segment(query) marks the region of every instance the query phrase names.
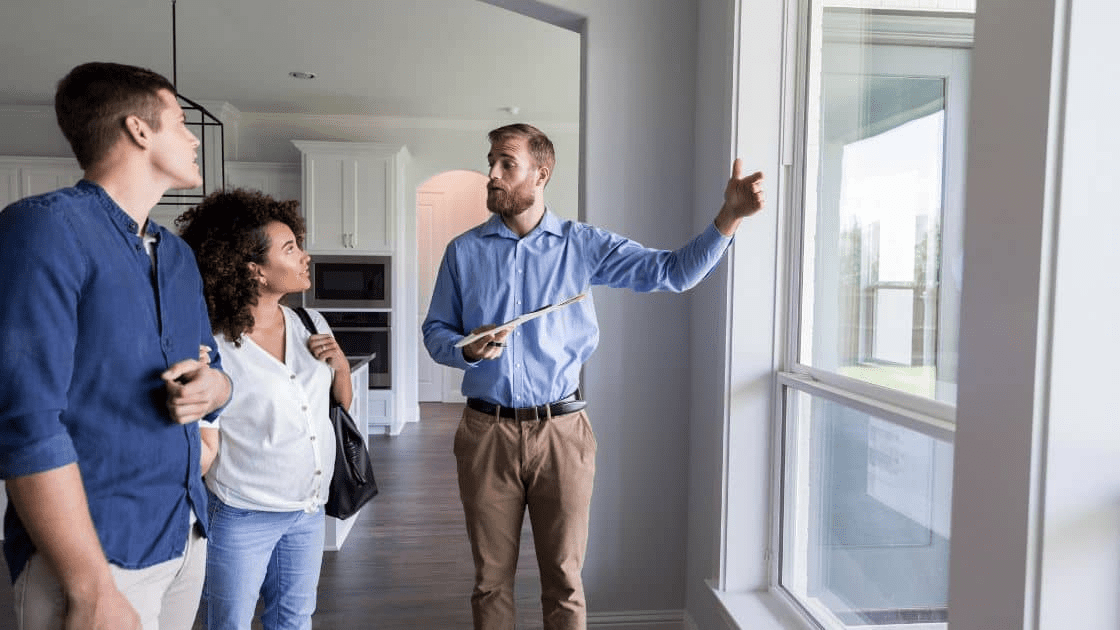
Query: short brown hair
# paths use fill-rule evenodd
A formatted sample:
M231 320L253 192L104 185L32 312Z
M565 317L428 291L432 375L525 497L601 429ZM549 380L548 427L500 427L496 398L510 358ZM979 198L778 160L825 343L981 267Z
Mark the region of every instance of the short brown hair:
M488 138L491 145L512 137L518 137L527 139L528 150L538 167L543 166L548 168L550 181L555 165L555 150L552 142L547 135L534 126L523 123L515 123L492 130L488 134Z
M306 225L298 210L299 202L294 200L280 201L257 191L235 189L213 192L198 205L186 211L175 220L183 238L193 249L203 281L203 289L213 330L224 334L229 341L239 346L242 334L255 326L250 307L257 304L259 288L248 263L264 264L270 244L265 227L272 222L284 222L291 230L302 248Z
M159 97L159 90L167 90L174 95L176 89L165 77L150 70L134 66L104 62L91 62L74 67L58 84L55 97L55 108L58 124L69 143L82 169L88 169L102 159L117 141L124 130L125 119L132 114L140 117L154 130L158 130L163 107Z

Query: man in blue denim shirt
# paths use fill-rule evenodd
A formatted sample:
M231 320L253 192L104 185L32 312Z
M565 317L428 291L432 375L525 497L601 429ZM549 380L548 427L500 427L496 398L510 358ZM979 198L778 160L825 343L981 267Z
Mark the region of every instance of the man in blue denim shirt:
M512 629L515 619L513 590L523 516L528 509L540 568L544 630L581 630L587 626L581 572L587 540L589 509L595 466L595 440L578 390L580 369L598 344L598 327L590 297L511 329L495 325L581 293L596 284L642 291L686 291L707 276L721 259L742 219L759 211L763 204L760 172L743 176L741 162L736 159L721 209L712 224L678 251L649 249L629 239L589 225L559 219L545 208L543 193L555 163L554 147L547 136L531 125L515 124L490 131L488 207L493 214L489 221L455 238L445 252L423 329L425 345L435 361L464 370L462 392L469 398L454 443L461 497L476 568L475 586L471 598L475 630ZM472 343L461 344L468 333L486 333Z
M76 186L17 201L0 214L0 471L12 500L5 518L4 552L15 584L17 622L22 630L45 628L182 629L194 624L204 570L206 497L201 475L213 453L204 453L196 420L212 417L230 395L231 383L219 369L194 255L181 239L147 219L150 211L168 188L189 189L202 184L195 153L200 141L187 129L171 83L149 70L116 64L92 63L75 67L58 85L55 104L58 121L86 175Z

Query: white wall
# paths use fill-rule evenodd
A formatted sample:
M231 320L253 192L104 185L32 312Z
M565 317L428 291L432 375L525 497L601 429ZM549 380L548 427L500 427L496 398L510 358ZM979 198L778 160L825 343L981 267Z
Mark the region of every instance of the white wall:
M11 156L56 157L73 157L73 152L58 127L53 108L48 106L36 107L21 107L0 105L0 155Z
M1120 166L1120 121L1115 104L1120 101L1120 72L1101 63L1102 59L1117 59L1115 26L1120 23L1120 6L1112 2L1073 2L1071 15L1067 97L1063 119L1064 141L1061 171L1060 216L1050 391L1045 524L1042 564L1040 628L1120 628L1120 428L1113 404L1103 395L1114 390L1118 370L1113 365L1120 352L1120 330L1113 315L1120 307L1120 280L1116 242L1120 229L1120 213L1108 210L1115 207L1116 173Z
M1087 0L1049 0L1026 4L1012 0L987 0L978 4L974 66L961 360L949 611L955 630L1011 627L1027 629L1120 628L1120 438L1113 404L1104 396L1115 387L1120 338L1113 316L1120 304L1120 287L1114 270L1120 265L1114 172L1120 168L1117 69L1103 60L1116 59L1118 46L1113 32L1120 15L1116 3Z

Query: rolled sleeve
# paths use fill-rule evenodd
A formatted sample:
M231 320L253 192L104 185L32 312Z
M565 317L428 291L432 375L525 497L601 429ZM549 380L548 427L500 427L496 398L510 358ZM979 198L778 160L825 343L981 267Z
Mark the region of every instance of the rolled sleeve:
M58 468L78 461L78 456L70 436L58 424L60 432L43 438L22 444L15 448L7 447L0 461L0 477L6 479L25 476ZM50 422L48 418L25 418L9 419L9 424L27 426L32 425L41 426ZM54 421L57 425L57 414Z
M43 472L77 461L78 454L61 417L68 404L67 393L70 388L78 326L75 317L84 264L78 243L68 239L69 227L62 215L29 200L19 207L5 210L0 229L4 244L0 256L0 286L5 286L4 307L0 312L0 346L3 350L0 366L0 423L0 476L7 478Z

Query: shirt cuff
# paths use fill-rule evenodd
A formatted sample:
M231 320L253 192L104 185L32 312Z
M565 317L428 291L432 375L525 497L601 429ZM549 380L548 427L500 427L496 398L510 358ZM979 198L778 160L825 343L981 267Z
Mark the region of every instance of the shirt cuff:
M479 365L484 360L480 359L473 362L468 361L465 357L464 348L455 348L455 356L457 357L459 365L454 366L466 370Z
M200 419L200 423L203 422L217 426L217 419L220 414L229 404L232 400L234 392L234 384L230 376L222 370L216 370L227 380L229 387L229 394L227 398L220 406L204 416Z
M709 223L706 229L701 233L700 238L701 242L705 244L713 244L721 243L728 246L735 238L734 234L729 237L720 232L713 221Z

